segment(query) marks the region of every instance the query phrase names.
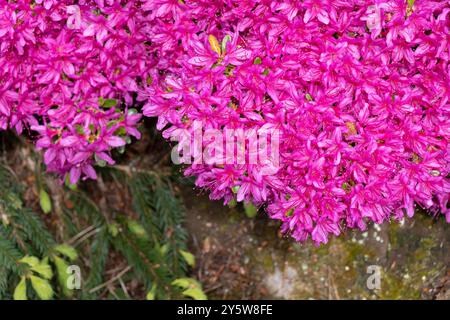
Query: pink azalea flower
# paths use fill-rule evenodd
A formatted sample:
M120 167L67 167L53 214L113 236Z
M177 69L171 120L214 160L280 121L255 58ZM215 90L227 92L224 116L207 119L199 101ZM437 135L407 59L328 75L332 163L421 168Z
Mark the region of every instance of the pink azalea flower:
M270 217L282 221L282 230L301 242L310 238L317 244L326 243L331 235L339 235L345 227L364 229L368 223L413 216L415 205L450 220L449 201L450 143L449 19L450 7L448 1L415 0L413 7L403 0L345 1L294 0L256 1L100 0L36 0L32 6L25 0L12 1L0 0L0 129L14 128L19 134L36 133L36 148L42 151L47 169L75 183L81 179L96 179L95 166L114 165L112 150L124 148L134 138L140 139L138 127L142 116L158 117L157 127L168 140L180 129L193 134L195 121L203 122L203 129L237 129L248 132L278 130L281 138L279 166L268 176L262 173L271 163L194 163L184 173L197 176L196 186L209 190L211 199L251 201L257 206L266 207ZM254 151L244 150L245 159L254 156ZM213 160L223 160L218 154Z

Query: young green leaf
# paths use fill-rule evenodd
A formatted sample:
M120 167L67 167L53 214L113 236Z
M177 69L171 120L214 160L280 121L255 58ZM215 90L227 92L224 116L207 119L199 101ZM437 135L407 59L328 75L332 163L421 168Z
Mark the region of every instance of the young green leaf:
M156 296L156 292L157 286L154 284L151 289L146 296L146 299L149 300L155 300Z
M31 267L31 270L35 271L37 273L41 276L46 279L50 279L53 277L53 273L51 268L49 264L46 262L43 261L38 264L34 266Z
M140 223L135 220L130 220L132 219L128 220L128 228L130 231L132 233L141 239L148 239L148 235L145 229Z
M262 63L262 59L259 57L257 57L255 58L253 63L256 65L260 65Z
M226 46L227 42L231 41L231 37L230 35L226 35L223 39L221 44L221 48L222 54L225 54L226 52Z
M175 279L172 283L173 286L177 286L183 289L187 289L189 287L196 287L201 285L195 279L189 278L177 278L179 279Z
M33 288L38 296L41 300L50 300L53 296L53 290L49 282L49 281L46 280L36 276L30 276L31 283Z
M285 216L287 217L291 217L292 216L294 212L294 208L289 209L287 212L286 210Z
M194 267L195 267L195 256L191 253L187 251L179 249L180 253L183 257L189 266Z
M77 259L78 255L78 254L75 248L69 245L65 244L60 244L54 248L55 250L68 258L69 258L70 261L73 261Z
M183 291L182 294L196 300L207 300L207 298L203 291L200 283L196 280L192 278L178 278L172 282L172 285L180 287Z
M13 298L15 300L27 300L27 290L26 279L25 277L21 277L21 279L19 283L16 287L14 291Z
M198 288L190 288L182 292L183 295L190 297L195 300L207 300L207 296L205 294L202 289L197 287Z
M244 207L245 213L249 218L253 218L257 215L257 211L258 211L256 207L250 202L244 202Z
M232 198L228 204L228 207L231 208L235 208L237 204L237 202L235 198L233 198L233 200Z
M31 267L33 267L39 264L40 262L38 258L33 256L25 255L27 256L25 256L19 260L20 263L24 263L30 266Z
M116 237L119 233L120 232L119 227L120 226L116 223L114 222L110 224L108 224L107 228L108 232L112 237Z
M60 286L61 287L63 292L66 297L70 297L73 295L73 291L69 289L67 285L68 281L69 275L67 272L69 266L68 265L65 260L57 256L53 256L53 261L55 265L58 277L58 281Z
M168 243L164 244L162 247L161 245L160 252L162 256L166 255L169 249L169 244Z
M52 203L49 194L43 189L41 189L40 192L40 206L42 210L45 214L49 214L52 210Z
M65 186L71 190L74 191L78 190L77 189L77 185L75 184L71 184L70 181L70 175L68 175L70 174L66 175L65 180Z
M100 105L104 108L108 109L114 107L116 107L118 105L118 101L114 99L107 99L102 101L104 102Z

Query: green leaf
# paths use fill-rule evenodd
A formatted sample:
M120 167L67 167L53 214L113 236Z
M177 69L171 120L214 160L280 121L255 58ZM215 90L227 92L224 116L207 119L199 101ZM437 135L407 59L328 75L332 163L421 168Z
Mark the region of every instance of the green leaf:
M107 166L107 162L99 157L96 153L94 156L95 161L97 166L101 167L105 167Z
M40 192L40 206L42 210L45 214L49 214L52 210L52 203L49 194L43 189L41 189Z
M33 267L39 264L40 262L38 258L33 256L25 255L27 256L25 256L19 260L20 263L24 263L30 266L31 267Z
M52 269L48 263L48 260L44 260L40 261L37 257L27 255L20 259L19 262L22 263L26 264L30 266L30 270L34 271L43 277L47 279L51 279L53 275Z
M133 115L138 114L138 110L135 108L131 108L129 109L128 110L128 115L131 115L129 116Z
M83 136L84 135L85 135L84 127L82 125L78 124L76 124L75 127L75 129L78 134Z
M154 284L151 289L146 296L146 300L155 300L156 296L156 292L157 286Z
M119 127L114 133L115 136L117 136L121 137L126 136L127 132L126 128L124 127Z
M196 280L192 278L190 278L184 277L186 278L181 278L175 279L172 283L173 286L177 286L183 289L187 289L189 287L201 287L201 284Z
M119 232L119 227L117 223L114 222L112 223L107 226L109 234L113 237L116 237L118 235L120 231Z
M191 288L182 292L183 295L193 298L195 300L207 300L207 297L201 288Z
M65 244L60 244L54 248L55 250L68 258L69 258L70 261L73 261L77 259L78 255L78 254L75 248L69 245Z
M68 288L67 284L69 276L67 272L69 266L68 265L65 260L57 256L54 256L53 259L54 264L55 264L58 277L58 281L60 286L61 287L63 292L66 297L70 297L73 295L73 291Z
M415 0L407 0L408 5L411 9L412 8L415 2Z
M287 212L286 210L285 216L287 217L291 217L292 216L294 212L294 208L289 209Z
M135 220L131 220L131 219L127 221L128 225L128 229L131 230L129 231L141 239L148 239L148 235L145 229L140 223Z
M118 105L118 101L114 99L106 99L100 98L99 101L100 106L107 109L114 107Z
M31 269L46 279L50 279L53 277L53 273L51 268L49 264L46 262L40 262L39 264L32 267L31 268Z
M231 41L231 37L230 35L226 35L223 39L221 45L221 49L223 54L227 53L226 52L226 46L227 42Z
M33 288L38 296L41 300L50 300L53 296L53 290L49 282L49 281L46 280L36 276L30 276L31 283Z
M196 286L200 284L194 279L190 278L177 278L179 279L175 279L172 283L173 286L176 286L182 288L182 289L186 289L191 286Z
M232 198L228 204L228 207L231 208L235 208L237 204L237 202L235 198L233 198L233 200Z
M245 214L250 218L254 218L257 214L258 211L256 207L250 202L244 202L244 206Z
M166 255L169 249L169 244L167 243L165 244L162 246L161 245L160 252L163 257L164 256Z
M194 267L195 267L195 256L191 253L187 251L179 249L180 253L183 257L189 266Z
M196 300L207 300L207 297L203 291L200 283L196 280L192 278L178 278L172 282L172 285L180 287L183 291L182 294Z
M256 65L260 65L262 63L262 59L259 57L257 57L255 58L253 63Z
M21 279L19 283L16 287L14 291L13 298L15 300L27 300L27 290L26 279L25 277L21 277Z
M75 184L71 184L70 181L70 176L68 173L65 178L65 186L69 188L70 190L75 191L77 190L77 185Z

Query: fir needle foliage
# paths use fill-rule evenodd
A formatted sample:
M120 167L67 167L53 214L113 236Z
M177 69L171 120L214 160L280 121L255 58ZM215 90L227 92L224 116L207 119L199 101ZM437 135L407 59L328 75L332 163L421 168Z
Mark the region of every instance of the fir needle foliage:
M76 298L87 299L110 298L111 286L115 288L111 294L117 298L133 298L118 284L118 280L126 282L136 279L147 298L158 299L183 298L197 298L176 284L178 279L188 278L188 268L194 266L195 260L186 247L187 235L183 227L184 211L181 203L174 194L169 179L163 178L150 171L135 173L125 173L115 169L104 169L101 174L105 181L114 180L122 190L130 195L128 212L120 212L106 204L101 205L92 195L80 188L72 186L64 187L63 198L70 207L64 207L60 216L51 218L61 219L60 232L49 229L44 221L45 213L40 200L41 216L25 206L22 193L24 188L12 172L5 167L0 167L0 299L29 299ZM67 286L69 276L66 271L71 264L80 265L83 277L81 290L70 290ZM112 257L117 257L118 253L128 265L122 274L111 276L109 272ZM55 201L50 193L47 201ZM204 298L204 293L197 296ZM38 177L44 182L44 177ZM201 286L197 286L201 293Z
M56 281L52 281L54 274L49 259L53 261L57 254L57 242L40 217L32 210L24 205L22 197L23 187L8 167L0 166L0 292L0 299L13 298L22 300L30 298L51 299L55 292L63 296L64 286L56 286ZM56 274L62 274L58 270Z
M141 171L137 173L127 173L114 169L109 169L102 172L102 177L113 180L121 186L123 192L130 195L130 210L135 214L134 218L122 212L115 212L116 208L102 207L98 205L84 193L80 191L70 191L70 198L74 206L75 215L86 219L85 225L93 225L97 231L88 246L90 264L86 282L82 291L82 297L86 299L93 299L101 297L108 290L103 285L109 280L104 276L108 261L111 252L118 252L124 257L131 269L124 275L123 279L138 279L144 290L154 299L161 299L182 298L183 294L179 287L172 284L178 278L186 277L188 272L188 262L183 253L188 253L186 244L187 240L187 234L183 226L184 213L182 205L173 192L170 181L150 171ZM67 226L73 228L74 220L66 219L73 226Z

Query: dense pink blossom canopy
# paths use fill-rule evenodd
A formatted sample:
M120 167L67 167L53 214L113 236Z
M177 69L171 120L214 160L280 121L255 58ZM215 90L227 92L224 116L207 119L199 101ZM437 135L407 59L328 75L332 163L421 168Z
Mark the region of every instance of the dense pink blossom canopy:
M96 178L95 166L114 163L110 152L116 148L122 150L132 137L141 138L137 127L142 116L158 117L158 127L167 138L177 128L192 130L192 123L200 119L207 128L275 128L280 130L283 143L280 148L281 166L275 175L261 175L258 165L190 165L185 173L197 176L196 185L210 190L211 199L250 201L259 206L264 206L271 217L282 221L282 230L301 242L310 237L317 243L327 243L330 234L339 235L345 227L364 229L369 221L378 223L413 215L415 203L434 214L444 214L449 222L450 120L450 2L423 0L307 0L301 1L237 0L61 0L0 0L0 128L37 134L36 147L43 150L48 170L68 177L73 184L81 178Z

